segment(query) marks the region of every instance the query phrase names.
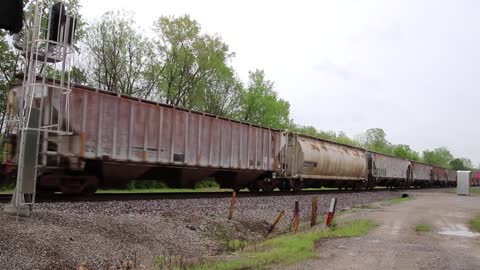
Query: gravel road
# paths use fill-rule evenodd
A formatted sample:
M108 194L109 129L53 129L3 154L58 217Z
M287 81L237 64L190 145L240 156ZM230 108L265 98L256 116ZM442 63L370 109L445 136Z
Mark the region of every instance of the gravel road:
M233 222L227 220L230 198L212 199L164 200L153 201L48 203L40 203L35 206L34 216L16 221L16 217L0 212L0 269L76 269L83 264L89 269L116 269L122 265L124 270L135 264L138 269L155 269L154 264L156 256L173 255L181 255L193 260L207 256L217 255L227 252L227 241L234 239L245 239L249 241L259 241L264 238L270 224L282 209L286 209L286 215L281 221L277 230L285 230L289 228L295 200L299 200L302 219L308 219L310 214L310 204L312 195L296 195L292 196L237 198ZM338 198L337 210L399 196L402 193L389 191L319 195L318 206L320 214L325 213L333 196Z
M460 196L438 192L432 193L423 191L414 193L417 199L378 209L364 209L340 216L346 219L365 218L374 220L379 226L365 237L349 238L341 238L326 240L317 243L318 258L310 261L282 269L287 270L320 269L349 270L365 269L378 270L396 269L417 270L461 270L480 269L480 234L468 231L468 220L476 215L480 214L480 196ZM415 227L420 224L426 224L432 229L428 232L416 232Z

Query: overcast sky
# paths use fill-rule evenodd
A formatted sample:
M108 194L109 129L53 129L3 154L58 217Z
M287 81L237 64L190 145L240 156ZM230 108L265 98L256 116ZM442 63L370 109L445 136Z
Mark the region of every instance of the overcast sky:
M264 69L269 79L275 82L275 90L291 104L291 115L297 123L314 126L321 130L345 131L351 138L369 128L377 127L385 129L390 142L408 144L417 151L445 146L456 156L471 158L477 166L480 161L480 122L480 1L439 0L425 1L420 0L374 1L349 0L321 1L261 1L239 0L235 1L177 0L164 1L144 0L81 0L83 14L87 20L91 20L112 9L123 9L133 11L139 25L145 29L150 29L153 21L162 15L179 15L188 14L200 23L205 33L218 33L236 54L232 64L242 80L246 81L249 70Z

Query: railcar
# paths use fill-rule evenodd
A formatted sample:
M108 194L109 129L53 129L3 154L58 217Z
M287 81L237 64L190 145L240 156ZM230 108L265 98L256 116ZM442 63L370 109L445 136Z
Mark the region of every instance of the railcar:
M365 186L367 179L366 153L364 149L302 135L290 133L284 133L281 163L281 169L276 180L278 187L282 190L298 190L304 187L327 187L350 188L359 188Z
M411 161L411 168L412 168L410 177L412 178L411 182L412 186L421 187L428 187L432 186L433 182L433 168L431 165L416 161Z
M32 110L33 118L47 126L53 121L69 127L69 134L53 134L41 131L38 143L39 152L37 176L37 188L42 191L70 193L92 193L98 188L124 187L132 180L160 180L172 187L192 187L198 182L206 178L214 178L222 188L231 188L235 190L246 188L254 192L260 191L269 192L277 188L283 191L298 191L305 187L372 188L376 186L397 187L417 186L422 187L455 185L454 172L441 168L326 140L259 126L204 113L189 110L73 84L68 102L59 92L48 86L34 99L34 103L43 102L44 111ZM18 146L16 142L21 134L7 134L2 174L15 176L15 168L18 161ZM9 94L9 111L14 111L22 99L22 85L16 85ZM60 117L59 108L66 105L70 106L70 113Z
M433 175L432 184L435 186L439 187L443 187L447 186L448 180L448 176L447 169L441 167L433 166L432 167L432 177Z
M406 187L410 185L410 179L409 177L411 169L411 161L403 159L393 156L375 152L370 151L367 153L368 173L369 181L371 186L401 187Z
M453 187L455 187L457 183L457 174L456 170L447 169L447 185Z
M133 179L149 179L162 180L173 187L191 187L197 182L212 176L224 187L240 189L255 181L260 188L268 189L272 175L277 169L281 135L280 131L203 113L187 110L149 101L78 85L73 85L70 96L70 114L62 121L69 122L72 134L54 137L46 133L41 134L37 187L43 190L77 193L93 192L99 187L121 187ZM56 117L56 113L63 100L48 87L44 92L44 103L43 121ZM22 96L22 88L19 84L11 90L15 97ZM15 164L18 158L14 153L7 153L8 161Z
M471 174L471 178L470 183L471 186L479 186L480 184L480 171L478 170L473 170Z

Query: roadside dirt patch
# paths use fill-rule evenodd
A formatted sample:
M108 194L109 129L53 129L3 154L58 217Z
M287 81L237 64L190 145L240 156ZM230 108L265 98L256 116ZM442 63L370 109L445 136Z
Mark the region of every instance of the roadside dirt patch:
M338 219L349 219L358 218L374 220L379 226L367 236L359 238L345 238L326 240L317 244L318 258L313 260L289 267L284 268L285 270L316 269L371 269L375 270L396 269L480 269L480 237L476 236L468 237L460 234L446 234L441 232L450 231L468 231L467 225L470 218L480 213L480 197L464 197L451 194L422 192L413 194L417 199L379 208L365 208L359 211L354 211L341 215ZM415 232L415 225L421 223L428 224L432 229L428 232Z

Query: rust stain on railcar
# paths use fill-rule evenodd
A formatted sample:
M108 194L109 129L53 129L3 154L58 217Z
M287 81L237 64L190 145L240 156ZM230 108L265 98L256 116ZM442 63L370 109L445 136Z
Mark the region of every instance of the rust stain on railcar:
M433 170L434 180L441 181L447 181L447 173L446 169L439 167L433 167Z

